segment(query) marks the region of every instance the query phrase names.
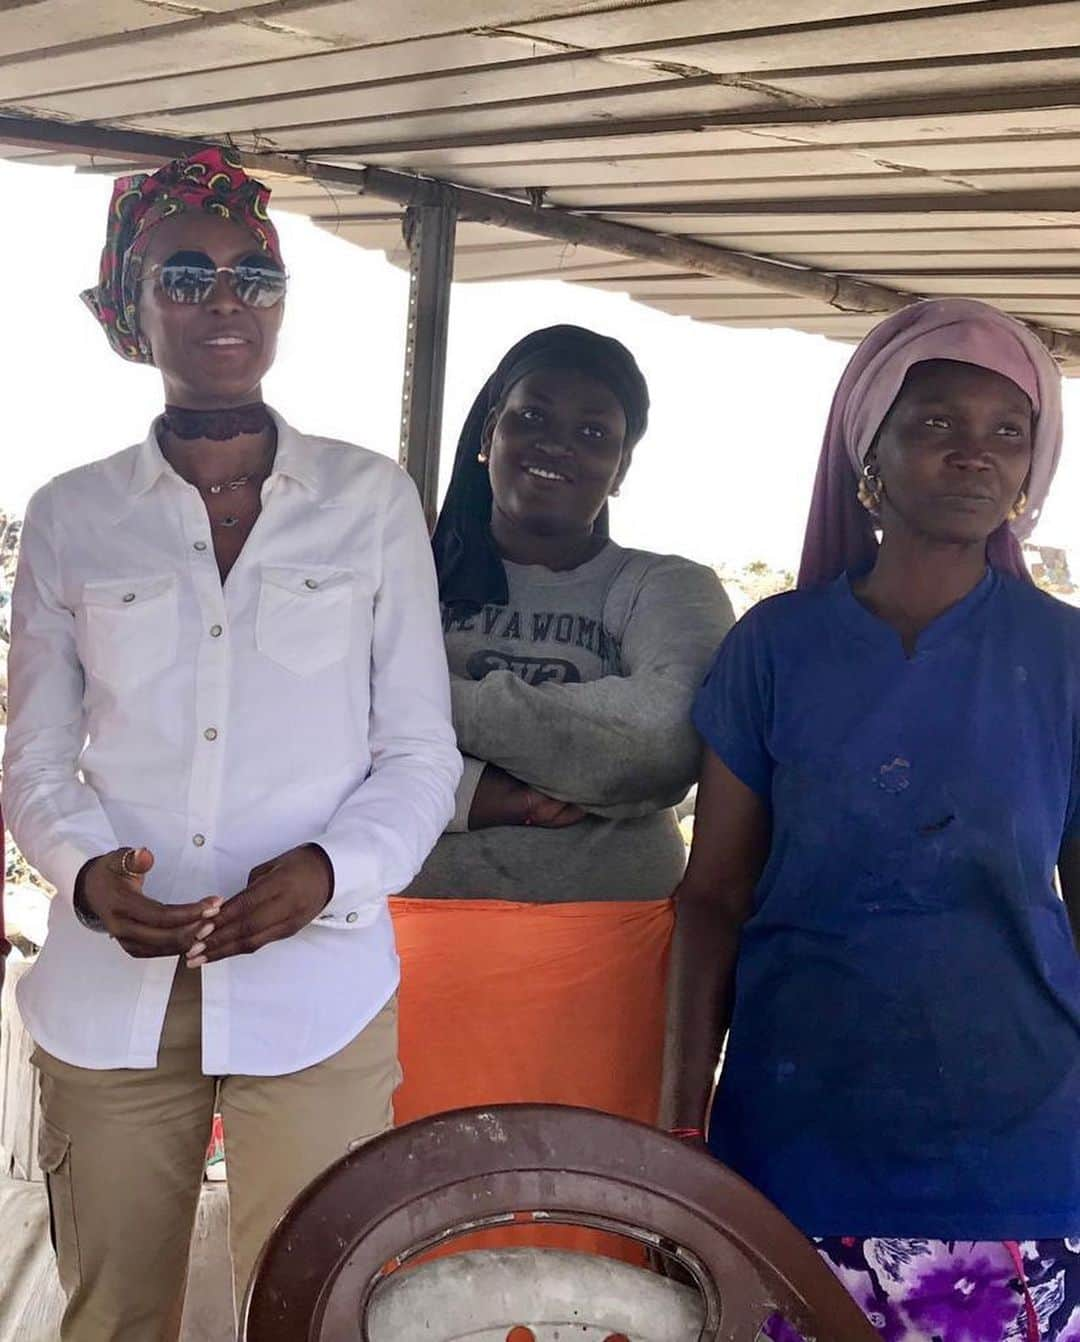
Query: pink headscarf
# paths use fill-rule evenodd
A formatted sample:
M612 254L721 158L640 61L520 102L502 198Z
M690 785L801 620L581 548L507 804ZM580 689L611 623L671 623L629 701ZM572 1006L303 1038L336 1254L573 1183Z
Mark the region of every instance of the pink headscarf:
M1038 519L1060 457L1062 437L1061 376L1044 344L1024 324L979 301L949 298L915 302L886 318L861 341L842 376L830 408L811 504L798 582L800 588L836 579L842 572L866 570L873 564L878 549L871 516L857 500L857 481L872 443L913 365L932 360L954 360L989 369L1010 379L1028 395L1034 411L1034 436L1027 511L989 537L986 554L993 568L1028 579L1019 542L1030 534Z

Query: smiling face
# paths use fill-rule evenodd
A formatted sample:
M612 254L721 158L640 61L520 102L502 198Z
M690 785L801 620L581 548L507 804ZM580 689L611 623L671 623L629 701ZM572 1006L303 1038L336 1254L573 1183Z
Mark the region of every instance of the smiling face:
M495 510L510 524L532 534L578 536L589 533L610 494L620 483L629 465L630 453L625 448L626 414L617 396L601 381L571 369L538 369L519 380L489 416L482 436L486 455L490 457L490 474Z
M226 408L261 400L261 380L273 362L285 304L267 308L248 307L236 295L226 276L220 276L210 297L201 304L176 303L166 297L151 270L182 250L206 253L217 266L229 266L253 256L262 256L255 239L241 224L193 210L168 220L153 230L144 258L144 275L139 297L139 321L142 337L149 343L155 364L163 375L167 403L194 409Z
M884 534L899 526L934 541L954 543L984 542L1006 519L1027 481L1031 466L1033 430L1032 402L1012 380L988 369L945 359L913 365L881 428L873 452L882 483L881 523Z

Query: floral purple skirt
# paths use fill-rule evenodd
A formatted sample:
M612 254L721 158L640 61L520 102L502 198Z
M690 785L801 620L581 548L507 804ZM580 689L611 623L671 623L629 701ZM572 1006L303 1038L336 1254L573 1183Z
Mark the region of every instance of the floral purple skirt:
M1011 1245L994 1241L980 1242L846 1237L815 1239L817 1250L887 1342L1080 1342L1080 1239L1027 1241ZM773 1318L764 1331L776 1342L795 1342L799 1335L783 1319Z

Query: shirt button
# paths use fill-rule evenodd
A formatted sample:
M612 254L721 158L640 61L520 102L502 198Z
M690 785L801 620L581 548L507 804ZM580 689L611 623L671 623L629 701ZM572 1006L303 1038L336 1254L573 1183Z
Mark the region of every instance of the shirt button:
M216 624L211 626L209 632L211 637L216 638L220 637L223 631L221 625Z
M208 727L203 733L204 737L207 741L215 741L218 736L218 730L212 727Z
M192 836L192 841L195 847L203 847L206 841L204 834L198 833Z
M125 604L134 602L136 598L136 594L132 592L125 594L122 599Z
M194 550L198 552L203 552L207 550L207 543L201 540L195 542L193 546Z
M314 590L318 588L318 584L317 580L310 578L306 579L304 584L307 589Z
M358 920L359 914L354 911L347 913L345 921L348 923L354 923Z

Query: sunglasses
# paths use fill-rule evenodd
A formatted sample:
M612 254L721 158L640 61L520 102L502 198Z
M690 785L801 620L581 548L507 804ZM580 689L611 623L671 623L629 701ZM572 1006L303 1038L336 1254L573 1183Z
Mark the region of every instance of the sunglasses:
M201 252L184 250L176 253L163 262L149 268L147 276L156 276L165 297L176 304L195 305L205 303L215 291L219 275L225 275L234 294L246 307L269 308L278 304L286 295L287 273L269 257L259 253L243 258L231 266L217 266L209 255Z

